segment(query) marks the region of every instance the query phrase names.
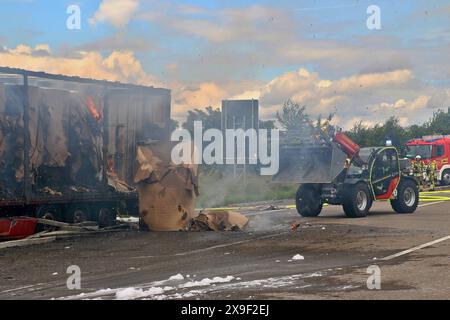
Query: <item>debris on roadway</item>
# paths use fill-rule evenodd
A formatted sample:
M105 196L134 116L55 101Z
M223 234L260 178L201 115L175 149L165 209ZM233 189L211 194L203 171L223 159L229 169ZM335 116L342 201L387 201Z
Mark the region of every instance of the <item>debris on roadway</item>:
M245 229L249 222L248 218L241 214L237 212L229 211L225 211L221 212L211 212L201 213L190 221L186 231L241 231Z
M294 232L298 231L300 229L301 225L300 223L295 223L291 224L291 231Z
M0 225L0 249L15 247L20 247L32 245L48 243L59 239L75 237L91 234L105 233L123 230L128 230L133 229L133 223L122 222L110 227L100 228L97 223L88 221L82 223L72 224L51 220L37 218L17 217L2 219Z

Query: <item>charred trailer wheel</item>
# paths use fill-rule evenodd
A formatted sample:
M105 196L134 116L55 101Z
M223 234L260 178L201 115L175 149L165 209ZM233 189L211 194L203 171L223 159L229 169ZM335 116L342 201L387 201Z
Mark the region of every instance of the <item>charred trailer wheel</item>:
M65 216L66 222L71 223L81 223L87 221L88 217L88 214L87 207L83 205L71 204L73 205L68 205L65 211Z
M38 207L36 211L36 217L38 218L56 221L62 221L62 214L61 209L59 206L55 205L44 205L39 207Z
M60 207L61 206L53 205L45 205L38 207L36 210L36 217L42 219L57 221L63 221L62 211ZM37 232L46 231L52 231L56 229L55 227L50 226L46 225L38 224L37 228Z
M366 183L361 182L354 185L347 186L343 197L343 208L346 215L351 218L355 218L366 217L372 205L373 201L370 191Z
M392 200L391 201L391 205L395 212L402 214L406 214L415 212L417 208L419 201L419 189L418 184L414 181L410 179L403 179L400 184L397 190L397 198Z
M299 214L304 217L317 217L321 212L323 207L323 203L321 198L321 194L320 185L306 184L300 186L296 194L296 207Z
M112 208L108 206L104 206L99 209L98 214L98 224L100 228L104 228L109 227L116 225L117 213Z
M450 169L446 169L442 174L441 184L444 186L449 186L450 184Z

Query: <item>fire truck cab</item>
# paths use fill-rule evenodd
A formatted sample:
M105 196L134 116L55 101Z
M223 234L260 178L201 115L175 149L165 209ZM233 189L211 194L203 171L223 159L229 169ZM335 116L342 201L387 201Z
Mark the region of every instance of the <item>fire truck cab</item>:
M438 181L440 181L441 185L450 185L450 135L446 136L426 136L420 139L416 139L409 141L406 145L407 149L407 153L406 157L412 160L418 155L419 155L427 166L431 161L435 160L438 168L437 175Z

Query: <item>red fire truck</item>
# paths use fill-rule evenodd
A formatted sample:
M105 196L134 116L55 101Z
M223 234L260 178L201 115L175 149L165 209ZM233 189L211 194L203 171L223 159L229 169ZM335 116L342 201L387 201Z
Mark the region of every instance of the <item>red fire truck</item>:
M450 185L450 135L445 136L439 135L441 136L425 136L420 139L415 139L410 141L406 144L407 148L406 158L413 159L420 155L425 164L429 164L431 161L436 160L438 170L437 174L438 180L443 185Z

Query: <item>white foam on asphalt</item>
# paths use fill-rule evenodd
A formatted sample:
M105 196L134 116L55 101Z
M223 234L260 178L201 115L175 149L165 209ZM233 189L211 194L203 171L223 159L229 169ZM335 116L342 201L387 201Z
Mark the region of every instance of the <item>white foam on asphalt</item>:
M168 286L155 286L155 284L167 283L168 280L157 281L144 285L134 287L111 289L103 289L89 293L82 293L78 295L64 298L62 299L116 299L120 300L147 299L157 300L190 298L214 292L219 292L225 290L233 290L243 288L279 288L298 284L298 281L304 278L318 277L323 275L323 273L315 272L316 273L301 274L246 281L241 281L241 278L236 278L233 276L205 278L198 281L190 281L182 283L178 280L173 280L179 284ZM177 275L176 278L182 278Z
M184 284L180 285L180 288L186 288L203 286L207 286L212 285L218 283L225 283L230 282L235 279L233 276L228 276L224 278L220 277L215 277L211 279L207 278L203 279L199 281L191 281Z
M115 294L115 298L118 300L130 300L142 298L152 296L159 295L165 292L163 288L155 287L150 288L146 290L135 288L129 287L131 288L119 289Z
M296 261L300 260L304 260L305 259L304 256L303 256L299 254L295 255L293 258L292 256L292 260Z
M177 274L177 275L172 276L167 280L184 280L184 276L181 274ZM189 278L189 274L187 277Z
M63 300L82 299L113 299L122 300L145 299L159 299L172 298L173 300L175 294L181 298L186 298L199 293L194 290L189 292L175 293L171 295L165 295L168 293L179 290L183 290L192 288L214 286L217 284L229 283L236 278L232 276L207 278L197 281L190 281L181 283L185 278L182 274L178 274L166 280L156 281L148 284L132 287L112 289L103 289L93 292L87 293L83 293L73 296L62 298ZM168 283L172 283L172 286L160 286Z
M308 275L304 276L304 278L307 278L320 277L324 275L320 272L314 272L316 273L312 273Z

